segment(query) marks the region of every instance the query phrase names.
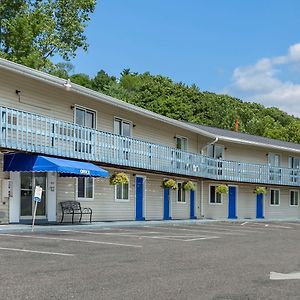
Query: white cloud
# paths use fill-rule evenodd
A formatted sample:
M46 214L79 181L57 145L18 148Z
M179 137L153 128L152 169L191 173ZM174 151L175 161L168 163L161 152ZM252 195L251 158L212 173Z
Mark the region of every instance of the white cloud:
M253 65L238 67L234 70L232 77L233 83L227 90L230 94L234 94L241 97L250 100L256 101L268 106L276 106L289 113L300 116L300 81L286 79L290 74L292 79L292 72L298 69L299 71L300 59L300 43L298 43L289 47L286 55L260 59Z

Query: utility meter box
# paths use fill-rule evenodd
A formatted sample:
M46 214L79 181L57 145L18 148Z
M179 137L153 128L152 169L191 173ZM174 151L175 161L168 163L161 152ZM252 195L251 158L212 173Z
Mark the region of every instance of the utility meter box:
M4 179L2 181L2 198L8 198L13 196L13 182L12 180Z

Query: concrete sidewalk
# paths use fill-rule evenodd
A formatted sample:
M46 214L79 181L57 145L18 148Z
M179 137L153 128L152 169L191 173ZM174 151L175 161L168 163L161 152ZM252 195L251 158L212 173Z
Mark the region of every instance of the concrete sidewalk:
M140 227L150 225L154 226L157 225L184 224L199 224L218 223L222 222L229 223L253 223L284 222L295 222L299 223L300 221L299 219L271 220L272 219L267 220L263 219L259 220L253 219L240 219L236 220L220 219L216 220L208 219L197 219L195 220L172 220L150 221L116 221L94 222L90 223L86 222L80 223L62 223L64 224L59 223L38 225L35 225L34 230L36 232L42 232L64 230L68 229L85 230L89 228L94 229L106 228L119 227L133 227L135 226ZM28 232L32 231L31 224L4 224L0 226L0 233L15 232Z

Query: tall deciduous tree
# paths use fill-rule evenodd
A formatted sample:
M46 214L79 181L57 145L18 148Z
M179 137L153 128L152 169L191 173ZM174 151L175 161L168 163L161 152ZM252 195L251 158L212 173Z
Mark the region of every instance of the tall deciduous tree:
M51 68L53 65L50 58L57 54L65 60L68 60L75 55L78 48L86 50L88 45L84 33L87 23L90 19L90 15L95 9L96 0L0 0L0 56L7 59L38 69L46 70Z

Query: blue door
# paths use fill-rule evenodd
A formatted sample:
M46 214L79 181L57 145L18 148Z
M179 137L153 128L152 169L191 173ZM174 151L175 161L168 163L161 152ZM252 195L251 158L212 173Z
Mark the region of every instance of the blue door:
M144 215L143 209L144 203L144 178L142 177L136 177L136 220L145 220Z
M233 186L229 186L228 206L228 218L231 219L235 219L237 218L236 213L236 197L237 193L236 192L237 188Z
M195 212L195 192L191 190L190 193L190 219L196 219Z
M170 212L170 190L168 189L164 189L164 204L163 219L165 220L169 220L171 219Z
M257 194L256 199L256 218L264 218L263 207L263 194Z

